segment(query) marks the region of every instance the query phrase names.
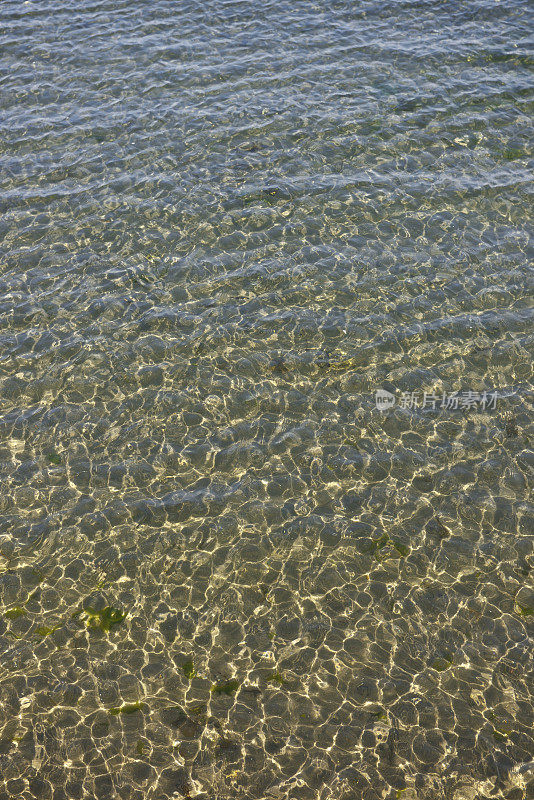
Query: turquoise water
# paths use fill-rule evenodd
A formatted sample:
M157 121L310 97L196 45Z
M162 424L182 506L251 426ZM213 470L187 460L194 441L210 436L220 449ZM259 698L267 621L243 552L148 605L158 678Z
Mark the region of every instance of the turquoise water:
M534 798L534 548L532 516L532 188L533 8L523 0L352 2L229 2L1 0L0 15L0 798L165 800L469 800Z

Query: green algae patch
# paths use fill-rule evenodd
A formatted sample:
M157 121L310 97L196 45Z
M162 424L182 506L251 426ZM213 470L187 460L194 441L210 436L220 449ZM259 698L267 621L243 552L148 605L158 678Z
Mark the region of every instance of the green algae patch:
M240 685L239 681L234 679L223 682L219 682L212 685L211 689L211 693L217 696L221 695L225 695L230 696L238 689Z
M89 607L76 612L73 616L78 616L80 613L85 615L87 627L98 628L106 633L123 622L127 614L114 607L107 606L99 610Z
M101 627L104 631L108 631L113 627L121 623L126 618L126 613L112 607L106 607L99 612L99 619Z
M381 551L388 546L392 546L401 557L405 557L409 555L410 551L409 547L398 540L391 539L388 533L383 533L378 539L371 541L368 552L377 560L380 560Z
M61 465L62 461L61 456L57 453L52 451L52 452L47 453L47 460L52 464L57 465Z
M451 667L453 662L448 659L439 657L434 660L431 665L433 669L439 672L443 672Z
M266 678L266 683L272 683L276 684L280 686L285 685L287 682L282 673L278 671L274 671L270 676Z
M499 742L506 741L513 730L513 721L500 717L492 711L487 714L488 719L493 725L493 729L492 733L494 738Z
M525 153L521 149L515 148L509 148L502 151L502 157L507 160L516 160L524 157Z
M4 617L10 620L14 620L27 615L26 611L23 607L16 606L9 610L4 613Z
M197 675L193 660L189 660L182 665L182 670L185 676L189 680L191 680Z
M380 538L371 542L370 549L370 553L376 557L380 550L384 548L389 542L389 536L385 533L380 536Z
M521 616L530 616L534 615L534 609L530 607L522 605L516 602L515 607L516 613L517 613Z
M39 626L35 630L35 632L39 637L44 638L52 634L56 630L63 626L60 624L52 627L44 625Z
M379 707L374 710L369 712L370 717L373 722L383 721L387 719L387 715L383 707Z
M144 711L147 707L145 703L141 701L134 703L128 703L121 706L111 708L108 712L109 714L114 716L123 715L131 715L140 711Z

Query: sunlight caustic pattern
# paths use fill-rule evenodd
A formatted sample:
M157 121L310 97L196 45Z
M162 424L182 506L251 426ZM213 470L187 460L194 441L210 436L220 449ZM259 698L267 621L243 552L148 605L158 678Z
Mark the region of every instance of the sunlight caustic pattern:
M0 15L0 799L123 800L481 800L534 798L534 560L532 512L532 362L531 223L532 7L522 0L461 2L432 0L287 2L128 0L2 0ZM376 407L376 390L392 393L498 392L497 408Z

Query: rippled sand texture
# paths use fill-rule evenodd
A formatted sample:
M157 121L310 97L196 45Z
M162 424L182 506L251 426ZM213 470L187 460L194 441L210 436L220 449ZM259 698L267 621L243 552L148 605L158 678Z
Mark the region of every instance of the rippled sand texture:
M529 263L533 8L522 0L466 2L230 1L2 0L0 8L0 247L0 798L200 800L517 800L534 797L534 568L532 509L532 323ZM400 394L431 391L499 391L497 410L400 408ZM374 406L377 387L396 392L397 405L382 414Z

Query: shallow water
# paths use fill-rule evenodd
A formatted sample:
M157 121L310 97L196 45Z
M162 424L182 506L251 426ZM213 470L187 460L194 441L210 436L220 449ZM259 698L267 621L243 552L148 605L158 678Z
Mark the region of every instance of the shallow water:
M532 7L522 0L469 2L224 2L3 0L0 9L0 483L0 797L243 800L471 800L534 797L534 554L532 531L532 314L531 309ZM377 409L375 391L387 390L396 402L388 408Z

